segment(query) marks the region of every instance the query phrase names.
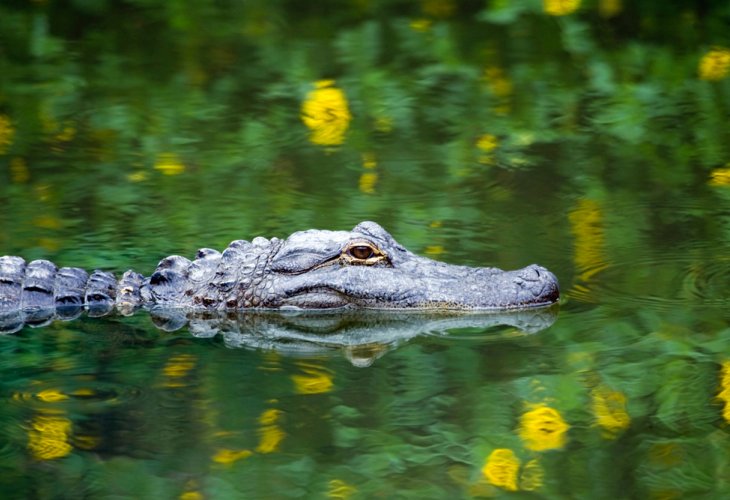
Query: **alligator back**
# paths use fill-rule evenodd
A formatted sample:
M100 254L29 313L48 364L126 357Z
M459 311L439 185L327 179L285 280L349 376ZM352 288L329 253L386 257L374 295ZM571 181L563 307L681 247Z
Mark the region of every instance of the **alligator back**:
M21 257L5 256L0 258L0 310L22 309L31 310L38 310L88 305L91 308L114 306L117 295L118 284L113 274L97 270L90 274L81 268L69 267L59 268L48 260L36 260L26 263Z

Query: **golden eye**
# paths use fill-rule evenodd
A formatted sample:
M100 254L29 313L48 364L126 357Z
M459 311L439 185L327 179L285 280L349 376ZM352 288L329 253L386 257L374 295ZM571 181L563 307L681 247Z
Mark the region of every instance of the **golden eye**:
M376 255L374 250L372 247L365 245L357 245L349 248L348 253L356 259L361 260L366 260Z

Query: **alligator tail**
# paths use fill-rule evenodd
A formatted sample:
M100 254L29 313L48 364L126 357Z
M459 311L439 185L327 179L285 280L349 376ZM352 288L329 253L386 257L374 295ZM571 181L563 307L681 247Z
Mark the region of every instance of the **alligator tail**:
M23 324L43 324L53 317L67 319L75 318L86 308L91 316L100 316L108 313L116 306L122 314L130 314L143 303L140 291L144 281L143 275L128 270L118 282L112 273L96 270L90 273L80 268L70 267L59 268L49 260L35 260L28 263L20 257L5 256L0 258L0 333L8 333L22 328Z

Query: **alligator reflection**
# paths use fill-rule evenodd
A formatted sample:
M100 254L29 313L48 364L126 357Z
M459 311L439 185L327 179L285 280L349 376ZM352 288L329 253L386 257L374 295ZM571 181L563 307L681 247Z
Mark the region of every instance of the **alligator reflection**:
M356 366L368 366L379 357L415 337L423 335L446 335L466 329L483 331L497 327L511 327L525 334L534 334L551 326L557 317L558 305L545 308L492 312L471 312L368 310L313 310L203 311L176 309L154 308L148 311L155 328L169 332L185 329L196 338L209 338L220 335L227 347L272 350L291 356L308 356L340 351ZM17 311L0 315L0 333L10 333L18 331L24 326L38 327L47 325L54 320L70 320L82 315L82 310L71 311ZM111 311L87 310L88 316L103 316Z

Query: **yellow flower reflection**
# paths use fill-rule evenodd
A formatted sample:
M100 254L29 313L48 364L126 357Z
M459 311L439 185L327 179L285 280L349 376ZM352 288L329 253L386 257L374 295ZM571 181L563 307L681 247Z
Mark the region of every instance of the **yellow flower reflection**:
M579 0L543 0L543 11L549 15L556 16L562 16L570 14L576 11L580 7L581 1Z
M730 163L725 167L716 169L711 172L711 176L709 182L710 186L730 186Z
M184 379L188 374L196 365L196 358L189 354L181 354L172 357L163 368L163 372L165 379L162 386L169 388L184 387L187 385Z
M486 84L490 92L497 97L504 98L510 96L513 92L513 85L511 81L505 73L503 69L497 66L490 66L485 69L483 80Z
M377 172L363 172L360 176L358 183L358 188L362 193L367 194L373 194L377 191L375 188L379 177Z
M568 216L574 238L574 258L575 264L580 273L580 278L585 281L589 280L592 276L606 267L606 260L604 251L605 237L602 209L598 202L585 198L579 200Z
M482 135L477 139L476 146L481 153L478 162L484 164L492 164L494 161L493 157L491 153L498 147L498 140L496 136L488 133Z
M366 152L362 154L362 164L365 169L375 169L377 166L377 158L374 152Z
M67 142L72 140L75 136L77 132L76 128L75 128L71 122L67 122L67 124L63 126L61 130L55 135L55 140L61 142Z
M631 419L626 410L626 397L622 392L610 390L608 387L597 387L592 392L592 408L597 424L606 431L606 437L612 438L629 427Z
M30 172L24 159L19 157L13 157L10 161L10 166L11 181L15 183L23 183L27 182L30 178Z
M509 491L517 491L517 483L520 461L511 449L503 448L498 448L491 453L482 469L482 473L491 484Z
M147 172L143 171L139 170L141 171L136 171L127 175L128 180L132 182L142 182L146 180L147 180L148 176Z
M411 29L417 32L426 32L430 30L432 25L432 20L424 18L414 19L414 20L410 21L409 25Z
M373 170L377 169L377 158L375 154L371 152L366 152L362 154L362 164L365 169L370 171L363 172L360 176L358 183L358 187L361 192L365 194L374 194L376 185L379 177L377 172Z
M13 142L13 139L15 134L15 130L9 117L0 113L0 155L6 153Z
M162 153L158 155L154 165L154 169L161 171L163 174L172 176L180 174L185 171L185 166L176 154L167 152L169 153Z
M36 394L36 397L40 400L44 402L58 402L63 401L69 399L67 395L62 393L59 389L46 389Z
M726 77L730 72L730 49L724 48L714 48L704 55L699 62L698 71L700 79L710 81L717 81Z
M476 144L477 148L486 153L493 151L498 145L498 141L497 137L491 134L484 134L479 137Z
M426 247L425 246L424 252L426 255L433 256L439 256L445 253L445 248L441 245L430 245Z
M717 398L724 403L722 415L726 422L730 423L730 361L723 362L720 374L719 391Z
M519 485L521 490L532 491L540 489L544 483L544 470L537 460L538 459L532 459L525 464L520 475Z
M53 415L39 415L32 420L30 428L28 432L28 447L34 458L41 460L51 460L61 458L71 453L72 447L68 442L72 424L70 420L61 416Z
M384 133L388 133L392 131L393 127L393 119L387 116L377 115L374 120L374 127L376 131Z
M178 500L204 500L205 496L199 491L200 487L197 480L188 480L184 487L184 491L178 496Z
M559 412L555 409L541 403L524 413L521 418L518 434L525 444L525 447L534 451L543 451L563 448L566 442L566 435L570 426L565 422Z
M300 394L314 394L325 393L331 391L334 385L331 372L322 367L305 363L298 363L304 373L292 375L291 378L294 383L296 392Z
M493 109L494 113L504 116L509 114L511 109L509 99L513 92L513 84L502 68L498 66L490 66L485 69L484 74L482 79L491 94L499 99Z
M337 479L334 479L329 482L329 488L327 493L327 497L335 499L346 500L356 493L357 489L353 486L341 480Z
M264 454L271 453L277 451L281 442L285 436L284 431L278 426L278 421L282 413L279 409L267 409L260 415L259 420L260 426L258 430L259 436L259 443L255 451Z
M75 434L74 437L74 447L78 449L87 450L93 450L99 446L103 439L99 436L87 434Z
M332 146L342 144L351 119L348 102L343 91L335 86L333 80L322 80L315 83L315 89L309 92L301 107L301 118L304 123L311 131L310 140L313 144L324 146Z
M218 450L212 458L215 462L220 464L227 465L231 464L239 460L244 459L254 454L252 451L246 449L238 450L233 450L224 448Z
M205 496L201 493L198 491L186 491L181 494L178 498L180 499L178 500L204 500Z

